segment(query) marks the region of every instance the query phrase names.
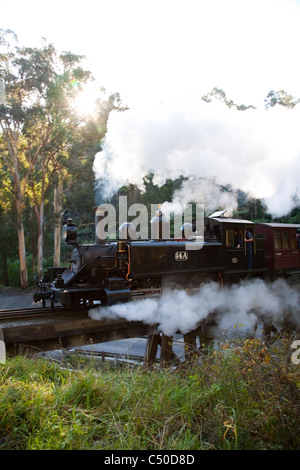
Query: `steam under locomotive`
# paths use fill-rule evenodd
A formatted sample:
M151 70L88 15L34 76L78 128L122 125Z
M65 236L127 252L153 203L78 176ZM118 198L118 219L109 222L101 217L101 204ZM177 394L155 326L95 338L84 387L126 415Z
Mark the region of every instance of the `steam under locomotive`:
M205 219L203 237L199 239L191 226L182 226L182 238L164 238L160 236L149 240L137 240L129 234L134 233L135 227L127 223L120 226L118 240L101 240L96 236L95 244L78 244L76 228L70 219L63 229L63 240L74 247L68 268L49 268L38 282L38 289L34 296L34 302L43 300L43 306L49 298L53 309L55 303L70 307L99 304L110 305L117 302L130 300L133 296L144 295L160 288L166 282L187 287L196 287L205 282L213 280L222 283L232 282L249 277L260 277L264 279L273 279L279 276L289 276L300 274L300 224L254 223L250 221L225 217L225 211L220 211ZM164 233L163 226L169 221L160 213L150 221L158 227L158 233ZM247 232L252 237L250 254L245 239Z

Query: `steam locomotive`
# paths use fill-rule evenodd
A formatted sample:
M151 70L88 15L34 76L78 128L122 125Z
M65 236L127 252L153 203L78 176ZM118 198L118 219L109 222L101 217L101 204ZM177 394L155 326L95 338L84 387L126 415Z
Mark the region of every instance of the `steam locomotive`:
M37 281L38 289L34 296L34 302L42 301L44 307L49 299L53 310L55 303L68 307L102 305L107 306L139 296L145 296L160 289L166 282L173 286L198 287L202 282L215 281L224 284L251 277L259 277L263 279L273 279L279 276L292 276L300 274L300 224L254 223L250 221L225 217L225 211L219 211L204 219L203 237L199 237L191 224L182 225L182 238L164 238L162 234L169 232L163 229L170 222L159 212L151 221L152 227L156 227L157 236L147 240L136 239L134 225L129 223L122 224L119 229L119 238L115 240L104 240L97 236L94 244L77 244L77 229L70 219L63 228L63 240L73 247L70 264L67 268L48 268L43 277ZM245 241L246 233L250 233L250 245ZM96 228L99 221L96 214ZM252 251L246 249L251 245Z

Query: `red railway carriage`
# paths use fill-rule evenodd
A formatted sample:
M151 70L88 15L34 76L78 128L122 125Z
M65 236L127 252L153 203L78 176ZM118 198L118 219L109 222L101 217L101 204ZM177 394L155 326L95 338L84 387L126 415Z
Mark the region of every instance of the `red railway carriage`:
M300 274L300 224L267 223L256 224L256 234L260 234L265 237L265 261L267 269L279 273L286 273L287 275Z

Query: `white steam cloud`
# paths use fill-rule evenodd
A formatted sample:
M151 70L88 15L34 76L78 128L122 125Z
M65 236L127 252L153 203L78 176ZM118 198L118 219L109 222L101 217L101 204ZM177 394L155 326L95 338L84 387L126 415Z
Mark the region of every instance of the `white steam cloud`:
M184 290L165 290L160 298L148 298L126 303L122 303L107 307L89 310L89 315L92 319L99 320L106 318L111 319L125 318L129 321L141 321L150 325L158 324L158 330L169 337L178 332L185 334L195 329L200 321L207 318L210 313L215 312L218 318L218 329L219 333L224 330L228 331L238 325L246 331L253 329L257 321L273 316L274 321L281 321L285 312L289 312L296 318L300 311L300 296L298 291L290 287L285 281L281 280L269 284L258 279L244 282L239 285L221 288L217 283L213 282L204 285L190 294Z
M191 179L184 189L185 196L189 197L187 189L190 185L190 195L195 195L196 181L205 178L218 185L230 185L234 188L243 190L253 197L264 199L270 212L276 215L286 214L295 204L295 197L300 199L300 143L298 133L300 106L289 110L278 105L266 110L261 108L238 111L235 107L230 108L219 102L206 103L200 99L195 98L194 102L182 103L175 100L163 103L156 107L134 108L124 112L114 112L110 114L104 149L96 155L94 166L96 179L102 181L102 188L105 196L109 196L123 184L134 183L141 187L143 176L150 171L154 171L158 182L163 183L167 177L173 178L184 175ZM220 208L222 202L217 200L213 210ZM213 191L208 192L206 200ZM205 203L199 199L196 203ZM231 200L233 207L236 202Z
M204 204L204 208L207 213L211 214L218 208L225 208L227 211L226 216L233 216L233 211L237 209L237 198L236 191L231 190L231 192L222 190L222 187L216 183L215 179L189 177L187 180L183 181L181 188L175 191L172 202L164 202L161 206L162 211L168 218L171 212L178 213L184 213L184 205L193 202Z

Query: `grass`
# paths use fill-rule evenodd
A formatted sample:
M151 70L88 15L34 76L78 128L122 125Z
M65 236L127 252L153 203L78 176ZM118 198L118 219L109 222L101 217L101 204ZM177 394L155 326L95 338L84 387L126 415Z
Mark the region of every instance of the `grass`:
M193 361L178 368L146 370L141 367L132 368L126 367L111 368L98 361L79 357L72 358L72 363L62 365L43 358L14 357L8 359L5 365L0 366L0 449L71 449L152 450L267 449L300 449L300 416L299 412L300 366L291 362L290 340L284 340L268 349L258 340L225 343L220 350L211 352L199 361Z

